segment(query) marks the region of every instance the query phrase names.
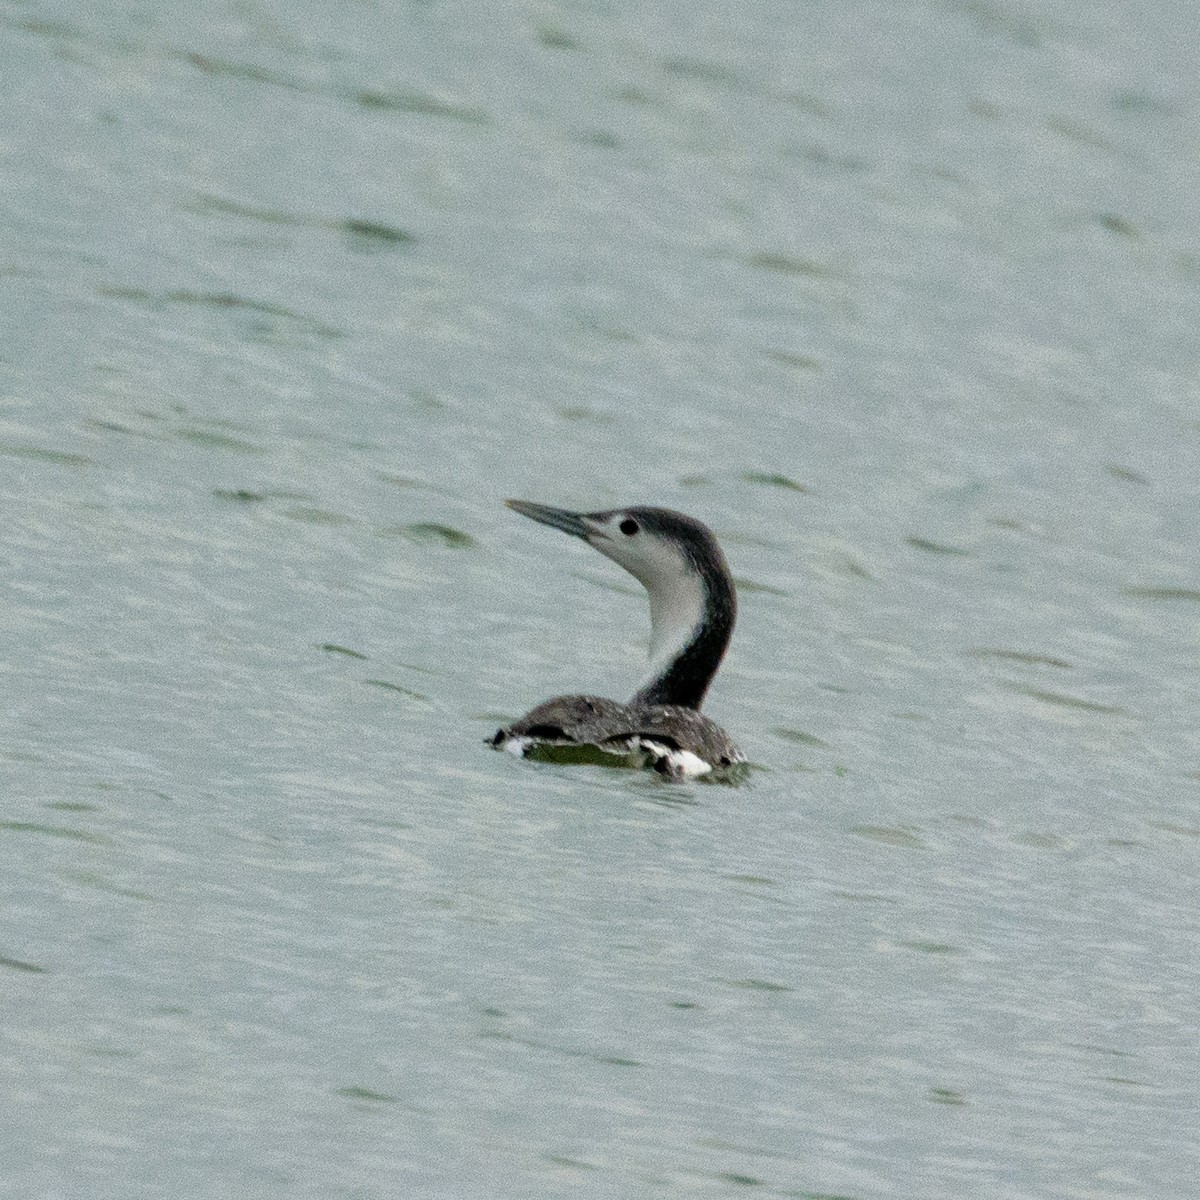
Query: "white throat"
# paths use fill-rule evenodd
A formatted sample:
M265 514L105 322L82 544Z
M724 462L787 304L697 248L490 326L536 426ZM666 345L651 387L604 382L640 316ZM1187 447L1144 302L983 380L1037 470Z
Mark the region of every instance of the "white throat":
M666 578L661 576L646 584L649 595L651 618L650 663L647 682L657 678L693 639L703 619L705 595L703 581L697 573L674 573Z

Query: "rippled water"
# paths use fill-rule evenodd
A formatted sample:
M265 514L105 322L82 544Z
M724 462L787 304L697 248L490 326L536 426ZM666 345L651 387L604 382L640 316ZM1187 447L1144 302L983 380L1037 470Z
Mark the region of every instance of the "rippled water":
M4 589L0 1196L505 1197L1109 1198L1194 1196L1200 1165L1197 644L1200 628L1196 123L1199 16L1194 5L924 3L627 5L153 5L106 12L68 1L2 7L0 439ZM505 495L585 508L656 502L694 512L718 530L740 582L742 624L708 707L757 764L746 787L671 786L640 773L522 763L481 745L498 722L563 689L627 695L642 669L647 620L637 587L599 555L502 509Z

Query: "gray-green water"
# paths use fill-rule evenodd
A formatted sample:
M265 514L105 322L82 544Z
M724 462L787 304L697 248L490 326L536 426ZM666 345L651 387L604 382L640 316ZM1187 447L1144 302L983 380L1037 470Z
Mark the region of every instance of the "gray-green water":
M30 1L0 8L0 468L3 611L0 849L0 1196L18 1198L763 1197L1031 1200L1196 1196L1200 1165L1200 871L1200 414L1198 410L1200 15L1193 3L1003 3L220 4L96 7ZM684 508L715 526L742 585L742 624L708 707L760 765L746 787L670 786L636 773L525 764L481 746L498 722L563 689L628 695L643 666L645 603L614 565L500 507L505 495L591 509L638 501Z

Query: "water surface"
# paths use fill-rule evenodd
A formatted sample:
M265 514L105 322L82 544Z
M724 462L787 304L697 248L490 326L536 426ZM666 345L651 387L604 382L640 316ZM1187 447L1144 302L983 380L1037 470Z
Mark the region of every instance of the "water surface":
M58 1197L445 1197L1165 1198L1195 1194L1198 1110L1198 550L1196 14L1192 5L966 3L536 6L202 4L102 12L66 0L0 10L0 75L8 97L0 207L4 648L0 857L8 896L0 945L3 1195ZM740 581L741 626L708 707L757 764L746 787L673 786L637 773L522 763L481 745L499 722L564 689L628 695L642 671L648 623L635 584L597 554L502 509L506 495L593 510L637 501L684 508L715 527Z

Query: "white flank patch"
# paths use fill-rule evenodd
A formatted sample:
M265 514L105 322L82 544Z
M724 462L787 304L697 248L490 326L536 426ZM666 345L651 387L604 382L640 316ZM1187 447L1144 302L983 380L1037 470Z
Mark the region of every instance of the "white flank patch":
M690 751L682 750L671 751L668 757L674 769L687 779L705 775L712 771L712 765Z
M533 739L529 737L521 736L515 736L508 739L505 743L503 748L507 752L512 754L517 757L524 757L526 751L532 743Z
M669 767L672 775L681 778L695 778L709 773L713 770L713 766L691 751L674 749L648 739L643 738L638 740L642 748L657 757L665 760Z

